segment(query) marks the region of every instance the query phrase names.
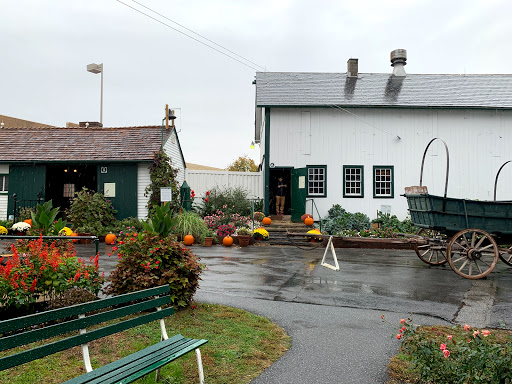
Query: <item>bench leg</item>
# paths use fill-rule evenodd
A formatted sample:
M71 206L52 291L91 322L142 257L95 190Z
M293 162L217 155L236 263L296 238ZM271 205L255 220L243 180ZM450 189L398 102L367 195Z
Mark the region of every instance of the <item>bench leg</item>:
M196 350L195 348L197 362L198 366L199 378L199 384L205 384L204 377L202 361L201 354L199 348L197 348Z

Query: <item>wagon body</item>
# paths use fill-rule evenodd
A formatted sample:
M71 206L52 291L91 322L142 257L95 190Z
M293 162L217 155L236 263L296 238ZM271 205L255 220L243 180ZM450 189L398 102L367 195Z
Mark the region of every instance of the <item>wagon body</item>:
M512 201L487 201L458 199L427 194L411 194L405 193L412 223L418 227L437 230L448 235L452 235L464 229L473 228L479 228L489 233L497 236L501 238L508 238L512 237Z
M483 201L451 198L433 195L427 193L423 194L411 194L405 193L407 200L412 223L417 227L436 230L448 235L452 235L462 230L472 228L478 228L501 238L512 238L512 201Z

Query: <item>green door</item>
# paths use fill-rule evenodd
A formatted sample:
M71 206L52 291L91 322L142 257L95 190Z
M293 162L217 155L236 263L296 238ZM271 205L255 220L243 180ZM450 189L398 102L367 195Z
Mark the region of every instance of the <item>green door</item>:
M97 174L98 184L98 192L104 194L106 199L111 201L114 207L118 211L116 218L120 220L129 217L137 217L137 164L108 164L98 166Z
M305 212L306 190L306 186L307 168L299 168L297 169L293 169L292 172L291 207L291 220L294 222L301 222L301 217Z
M46 165L11 165L9 169L9 186L8 209L8 216L13 215L14 205L13 195L16 194L18 203L17 207L24 206L30 207L32 206L36 206L38 200L45 202Z

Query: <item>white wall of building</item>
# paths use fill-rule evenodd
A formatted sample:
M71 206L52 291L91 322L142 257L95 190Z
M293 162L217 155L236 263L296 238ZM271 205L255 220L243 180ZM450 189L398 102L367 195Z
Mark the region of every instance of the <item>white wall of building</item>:
M137 177L137 218L140 220L145 220L147 217L148 211L146 206L150 196L145 197L145 189L150 183L150 175L149 170L150 164L138 164Z
M185 164L182 157L175 130L173 128L171 135L167 141L164 146L164 150L171 159L173 167L178 169L177 181L178 181L180 188L185 178Z
M512 159L510 148L512 141L512 111L425 109L403 109L355 108L349 109L353 114L335 108L272 108L270 124L270 161L276 168L289 166L300 168L310 165L327 165L327 197L314 197L322 217L333 204L339 204L350 212L364 212L373 219L382 205L391 205L391 213L403 219L407 214L407 201L402 195L406 186L419 185L421 159L428 142L435 137L441 138L447 143L450 157L450 172L447 197L487 200L493 200L495 176L501 164ZM423 184L427 186L431 194L444 195L446 159L444 146L439 140L432 144L426 157ZM364 165L364 198L343 198L343 165ZM373 198L373 165L394 166L394 198ZM512 165L508 164L499 176L497 200L512 200Z
M0 220L7 220L8 216L7 209L8 198L8 194L6 193L0 193ZM3 174L9 174L9 165L5 164L0 164L0 175Z

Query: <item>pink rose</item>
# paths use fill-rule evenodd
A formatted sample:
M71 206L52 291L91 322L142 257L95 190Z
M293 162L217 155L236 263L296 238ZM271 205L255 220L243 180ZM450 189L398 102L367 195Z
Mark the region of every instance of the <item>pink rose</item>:
M485 338L486 337L490 335L490 331L488 330L482 330L482 334Z
M446 350L446 346L444 343L440 345L440 350L442 350L442 351Z
M472 328L467 324L465 324L463 328L465 330L463 331L468 331Z
M444 351L443 349L443 354L445 358L447 358L451 355L450 354L449 350L445 349Z
M401 319L400 322L400 324L405 324L406 323L406 319Z
M473 332L473 337L476 337L479 333L479 331L477 330Z
M447 339L450 340L452 340L452 335L447 335Z

